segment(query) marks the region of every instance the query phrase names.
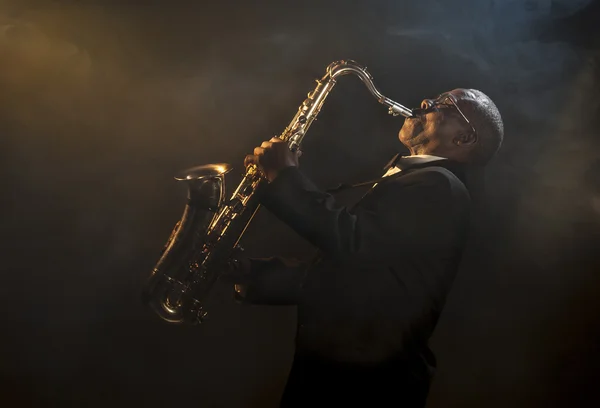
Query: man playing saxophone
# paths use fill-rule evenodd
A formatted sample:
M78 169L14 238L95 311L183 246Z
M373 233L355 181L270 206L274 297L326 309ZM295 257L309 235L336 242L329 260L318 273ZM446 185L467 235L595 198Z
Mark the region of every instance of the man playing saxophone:
M499 149L503 138L503 123L498 109L489 97L475 89L456 89L432 99L426 99L401 128L398 139L409 149L410 156L396 157L387 168L388 178L378 183L352 208L340 207L332 195L320 190L299 170L297 154L277 137L265 142L246 158L245 164L256 164L269 182L260 198L261 204L319 249L320 257L309 264L295 264L280 258L240 260L238 268L232 272L237 297L244 303L268 305L298 305L298 321L294 360L281 401L281 407L342 406L376 406L421 407L425 405L436 362L428 344L457 271L468 234L470 214L470 195L465 182L465 172L483 168Z

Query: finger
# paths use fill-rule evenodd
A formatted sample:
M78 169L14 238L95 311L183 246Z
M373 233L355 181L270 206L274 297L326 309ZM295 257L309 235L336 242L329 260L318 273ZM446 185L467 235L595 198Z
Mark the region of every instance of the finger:
M252 164L258 165L258 159L256 156L252 155L247 155L244 160L244 166L246 167Z
M272 143L280 143L284 142L281 138L277 137L274 137L269 140Z
M261 147L256 147L253 152L255 156L259 157L260 156L264 155L265 151L265 149Z
M261 148L267 149L271 147L273 143L272 142L264 141L263 143L262 141Z
M301 150L297 150L296 153L298 158L300 158L302 156L303 152Z

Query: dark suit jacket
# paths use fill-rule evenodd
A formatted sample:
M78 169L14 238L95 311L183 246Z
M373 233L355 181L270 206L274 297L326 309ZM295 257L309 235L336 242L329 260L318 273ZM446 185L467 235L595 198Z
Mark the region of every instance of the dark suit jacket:
M372 399L377 395L383 401L393 398L400 406L423 407L435 361L427 345L455 275L467 235L469 220L469 193L460 178L460 167L450 161L423 168L404 170L400 176L377 185L352 209L337 205L334 197L320 190L295 167L287 168L269 185L261 199L262 204L320 250L320 257L309 265L293 265L282 259L252 260L252 270L244 301L256 304L298 304L298 324L295 359L282 402L283 406L313 406L327 403L342 407L346 400L353 405L362 401L372 406L385 406Z

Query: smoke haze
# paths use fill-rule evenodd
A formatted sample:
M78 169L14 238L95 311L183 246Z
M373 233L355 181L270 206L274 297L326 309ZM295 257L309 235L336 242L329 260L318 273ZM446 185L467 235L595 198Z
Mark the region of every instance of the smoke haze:
M544 407L591 404L598 400L595 369L600 361L598 319L600 216L599 82L598 1L510 0L326 2L233 2L145 1L0 1L0 154L3 255L0 312L4 326L0 352L0 401L9 406L33 405L126 406L143 401L147 406L256 407L276 406L290 364L295 321L293 308L248 308L232 303L230 288L220 286L212 299L210 324L200 329L173 327L159 321L140 305L140 290L184 205L185 189L172 178L182 168L204 163L229 162L236 168L227 184L236 185L245 153L283 130L330 61L351 58L367 66L383 94L410 107L422 99L456 87L477 88L491 96L503 114L506 131L504 147L486 173L486 218L477 226L482 238L471 248L432 343L441 364L431 395L429 407ZM389 116L356 78L342 78L306 139L301 167L320 187L378 177L386 161L402 148L395 137L403 121ZM244 239L250 254L308 256L313 249L264 210Z

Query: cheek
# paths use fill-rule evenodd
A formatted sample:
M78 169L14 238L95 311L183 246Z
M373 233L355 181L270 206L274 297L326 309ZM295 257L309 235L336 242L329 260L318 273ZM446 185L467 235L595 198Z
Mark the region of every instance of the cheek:
M433 120L430 127L428 127L428 131L432 140L435 140L437 145L445 145L452 144L453 137L456 129L447 122L438 117Z
M455 137L459 131L456 127L452 126L443 126L440 128L439 135L440 143L446 146L450 146L454 145L454 141Z

